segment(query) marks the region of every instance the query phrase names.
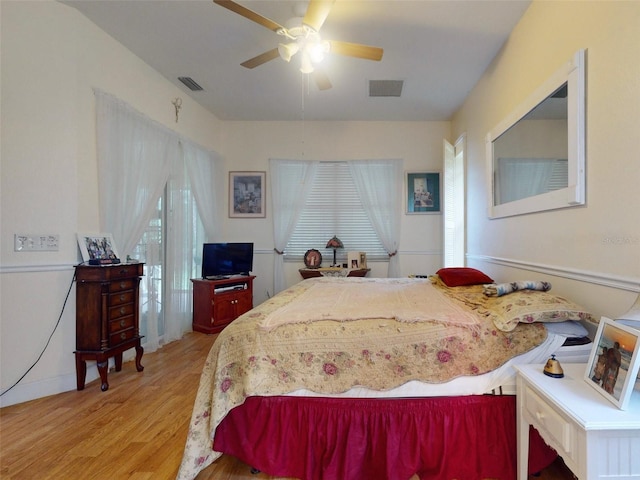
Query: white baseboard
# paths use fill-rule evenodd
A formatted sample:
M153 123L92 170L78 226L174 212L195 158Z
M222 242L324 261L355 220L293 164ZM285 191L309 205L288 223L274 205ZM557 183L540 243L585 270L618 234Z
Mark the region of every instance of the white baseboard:
M75 372L64 375L28 383L19 383L0 398L0 408L33 400L77 389L77 381ZM100 377L97 368L95 365L87 365L86 384Z
M77 379L75 371L74 372L60 376L45 379L28 383L22 381L6 393L0 397L0 408L78 389L77 388ZM85 388L93 388L100 391L100 384L89 386L87 385L100 377L95 361L88 360L86 365ZM136 353L133 348L123 352L123 364L135 360ZM111 356L108 360L108 375L111 375L115 370L115 359ZM144 343L142 348L149 353L158 349L158 345L152 350ZM160 346L164 343L164 337L160 337L159 342Z

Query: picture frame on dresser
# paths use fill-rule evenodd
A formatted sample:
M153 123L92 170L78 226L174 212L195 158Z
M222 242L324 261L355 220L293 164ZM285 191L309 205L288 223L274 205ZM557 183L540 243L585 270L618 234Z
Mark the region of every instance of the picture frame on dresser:
M353 269L367 269L367 262L366 253L362 252L350 251L347 255L348 268Z
M599 323L583 380L620 409L626 410L632 393L636 385L640 388L640 382L637 377L640 366L640 330L625 325L603 316Z
M312 269L316 269L321 267L322 261L322 256L320 252L316 249L310 249L305 252L304 258L304 263L307 268Z
M112 234L108 233L77 233L78 244L83 258L83 262L88 262L92 260L115 260L120 258Z

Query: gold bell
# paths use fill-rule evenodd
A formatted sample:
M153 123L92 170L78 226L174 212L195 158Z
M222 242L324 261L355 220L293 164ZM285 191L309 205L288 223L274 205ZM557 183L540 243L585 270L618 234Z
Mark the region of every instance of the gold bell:
M551 355L551 358L547 360L543 371L545 375L555 378L560 378L564 377L564 373L559 361L555 359L555 355Z

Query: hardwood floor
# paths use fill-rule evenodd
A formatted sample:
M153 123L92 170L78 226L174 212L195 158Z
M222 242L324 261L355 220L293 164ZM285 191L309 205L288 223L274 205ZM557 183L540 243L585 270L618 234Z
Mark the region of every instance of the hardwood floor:
M138 374L134 362L124 363L121 372L109 372L109 391L101 392L99 380L87 384L83 391L73 391L0 409L0 477L4 480L56 479L91 480L151 480L175 479L180 462L202 365L215 336L192 333L156 352L144 355L142 362L146 369ZM263 473L251 474L250 467L230 456L224 456L198 475L197 480L283 480ZM572 480L572 476L560 460L539 475L536 480Z

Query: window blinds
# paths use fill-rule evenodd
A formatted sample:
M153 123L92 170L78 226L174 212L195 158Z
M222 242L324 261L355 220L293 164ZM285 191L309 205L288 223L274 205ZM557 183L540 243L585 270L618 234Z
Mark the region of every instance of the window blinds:
M306 251L313 248L320 251L324 258L323 267L332 264L333 250L325 248L327 241L335 235L343 242L344 248L337 251L338 263L345 263L348 251L366 251L368 260L385 259L389 258L379 239L360 200L346 162L321 162L299 221L285 251L285 260L300 260Z

